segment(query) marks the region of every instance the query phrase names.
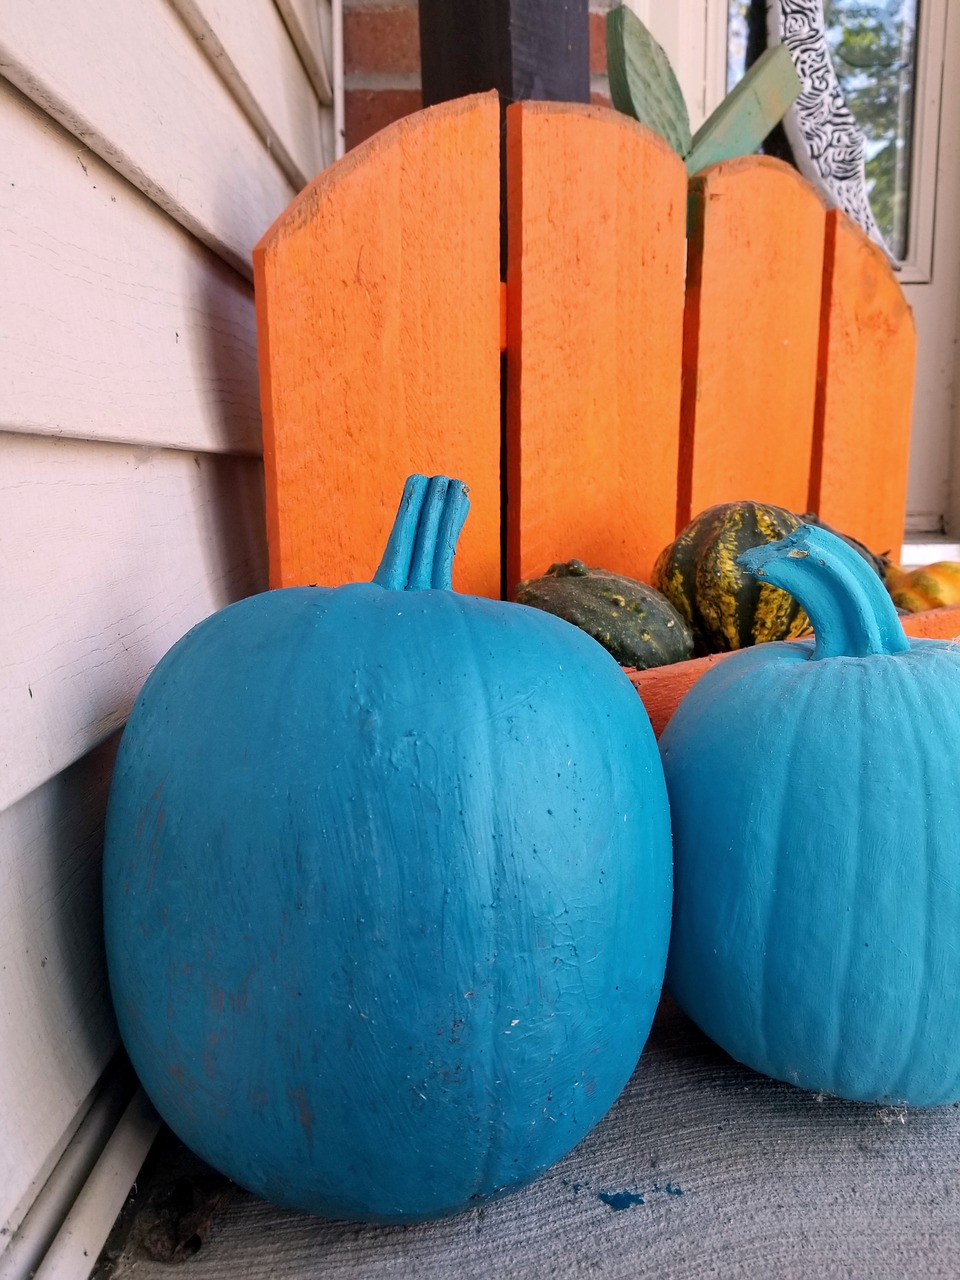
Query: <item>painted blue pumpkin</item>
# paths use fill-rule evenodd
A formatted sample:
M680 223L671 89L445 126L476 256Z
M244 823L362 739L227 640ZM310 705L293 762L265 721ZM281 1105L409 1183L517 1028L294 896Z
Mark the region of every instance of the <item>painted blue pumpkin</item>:
M373 1220L421 1219L455 1212L531 1179L569 1151L612 1105L637 1063L660 994L669 933L671 882L669 814L658 750L641 702L615 661L585 633L539 610L453 593L450 566L468 500L460 482L412 476L374 583L272 591L234 604L198 625L167 654L146 683L123 735L110 797L105 854L105 919L110 981L123 1038L147 1092L173 1130L207 1161L250 1190L283 1205L330 1217Z
M805 526L779 542L743 553L738 563L797 597L812 621L816 642L772 643L737 653L706 674L685 697L660 741L672 809L675 853L675 905L667 984L684 1010L734 1058L773 1077L847 1099L923 1106L960 1100L960 646L942 641L908 641L881 580L855 551L826 530Z

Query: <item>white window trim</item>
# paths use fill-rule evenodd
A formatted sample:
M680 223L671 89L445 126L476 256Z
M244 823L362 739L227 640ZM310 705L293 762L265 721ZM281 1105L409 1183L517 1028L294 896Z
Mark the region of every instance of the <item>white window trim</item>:
M902 284L927 283L931 280L932 268L940 121L940 108L946 34L947 0L921 0L917 44L918 49L916 82L924 91L915 98L907 255L897 269Z

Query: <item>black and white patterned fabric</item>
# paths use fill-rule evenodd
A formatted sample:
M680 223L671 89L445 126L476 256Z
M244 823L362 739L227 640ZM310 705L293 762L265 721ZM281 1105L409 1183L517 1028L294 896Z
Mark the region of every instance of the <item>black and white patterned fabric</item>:
M826 195L831 204L842 209L875 241L889 252L871 209L865 175L865 138L845 101L827 43L822 0L767 0L767 44L786 42L804 88L782 122L800 172Z

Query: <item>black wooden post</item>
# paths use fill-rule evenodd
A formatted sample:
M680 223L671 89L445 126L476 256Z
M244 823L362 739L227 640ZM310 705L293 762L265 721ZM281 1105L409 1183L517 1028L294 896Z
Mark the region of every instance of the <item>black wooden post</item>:
M497 89L505 102L523 99L588 102L590 93L588 0L419 0L421 67L423 102L426 106L471 93Z

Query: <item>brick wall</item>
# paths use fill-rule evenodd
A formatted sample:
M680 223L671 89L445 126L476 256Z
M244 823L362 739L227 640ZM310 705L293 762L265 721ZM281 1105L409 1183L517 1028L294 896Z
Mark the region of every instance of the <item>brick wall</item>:
M346 145L349 149L392 121L421 107L418 17L416 0L344 0L344 80ZM590 17L591 96L594 102L609 104L606 74L604 19L605 11L617 0L592 0Z
M621 0L591 0L589 17L590 31L591 101L604 106L610 106L609 87L607 77L606 54L605 19L607 11Z

